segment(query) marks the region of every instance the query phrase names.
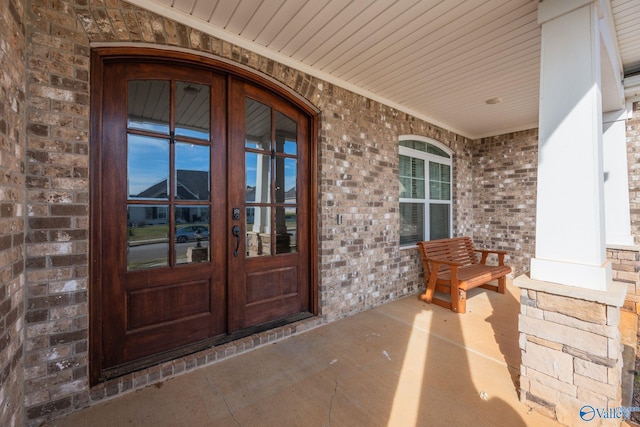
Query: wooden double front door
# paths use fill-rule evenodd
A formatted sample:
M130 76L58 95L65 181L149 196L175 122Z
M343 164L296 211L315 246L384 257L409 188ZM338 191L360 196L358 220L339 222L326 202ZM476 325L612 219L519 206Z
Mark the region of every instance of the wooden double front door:
M91 82L101 88L94 90L94 132L100 136L93 149L92 239L94 284L92 372L94 382L211 345L260 328L310 315L313 311L311 269L311 207L310 115L277 94L229 73L200 66L155 60L139 61L113 59L99 62L100 69Z

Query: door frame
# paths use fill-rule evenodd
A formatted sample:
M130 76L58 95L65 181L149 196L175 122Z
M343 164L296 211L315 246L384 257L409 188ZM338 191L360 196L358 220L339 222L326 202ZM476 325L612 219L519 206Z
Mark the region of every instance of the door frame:
M113 377L132 371L131 367L118 374L105 377L102 370L102 309L103 276L101 237L101 230L103 215L107 215L109 211L102 203L100 195L104 184L102 180L101 142L102 128L103 83L104 65L110 62L135 62L160 63L187 66L225 73L228 81L232 78L244 80L265 89L291 103L308 116L309 126L309 192L310 196L309 205L310 248L309 255L309 305L314 316L318 315L318 169L317 164L318 160L317 129L319 110L303 97L274 79L242 65L233 63L226 59L200 55L162 48L110 46L93 48L91 52L90 151L89 174L90 187L89 280L89 371L90 385L94 385ZM211 346L211 342L192 345L145 359L141 362L143 366L148 366L189 354ZM245 336L227 335L229 341ZM227 133L232 128L227 125Z

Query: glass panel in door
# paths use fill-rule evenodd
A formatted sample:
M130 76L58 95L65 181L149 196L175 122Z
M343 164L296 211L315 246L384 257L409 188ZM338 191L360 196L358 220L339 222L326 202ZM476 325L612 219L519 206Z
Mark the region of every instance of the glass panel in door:
M296 206L297 202L298 146L297 140L298 126L296 122L281 112L255 100L247 98L245 114L246 129L245 148L246 227L246 253L247 257L265 256L275 254L291 253L296 251L295 237L297 226Z

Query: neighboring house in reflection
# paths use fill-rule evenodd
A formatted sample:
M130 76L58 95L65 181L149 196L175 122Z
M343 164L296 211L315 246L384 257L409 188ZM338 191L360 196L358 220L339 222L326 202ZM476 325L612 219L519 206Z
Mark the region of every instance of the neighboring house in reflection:
M183 200L209 200L209 173L206 171L184 170L177 170L177 198ZM155 206L141 206L141 208L128 210L128 221L130 226L134 226L164 224L168 222L168 209ZM183 223L209 222L210 215L202 215L202 206L196 206L190 207L186 206L177 210L176 215L176 223ZM142 191L133 197L140 199L166 199L168 196L168 187L167 178Z

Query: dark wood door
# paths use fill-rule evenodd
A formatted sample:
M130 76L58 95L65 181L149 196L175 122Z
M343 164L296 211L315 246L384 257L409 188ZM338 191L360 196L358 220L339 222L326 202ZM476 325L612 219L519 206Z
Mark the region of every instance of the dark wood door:
M234 331L310 311L309 278L310 237L309 212L309 164L309 126L307 117L281 99L246 82L233 80L230 92L233 99L238 100L230 110L230 122L234 124L230 139L230 162L237 170L233 174L237 184L230 187L229 198L231 205L241 213L233 223L238 235L232 243L234 253L229 262L229 329Z
M94 217L94 246L99 253L100 299L99 352L101 379L146 365L254 330L259 327L310 313L310 296L309 119L286 101L265 90L215 71L158 63L104 63L99 148L93 167L99 167L96 199L100 210Z
M101 205L103 209L101 230L103 305L103 368L113 367L226 333L226 246L227 225L224 220L226 209L226 79L211 72L153 64L119 64L105 65L101 149L102 186Z

